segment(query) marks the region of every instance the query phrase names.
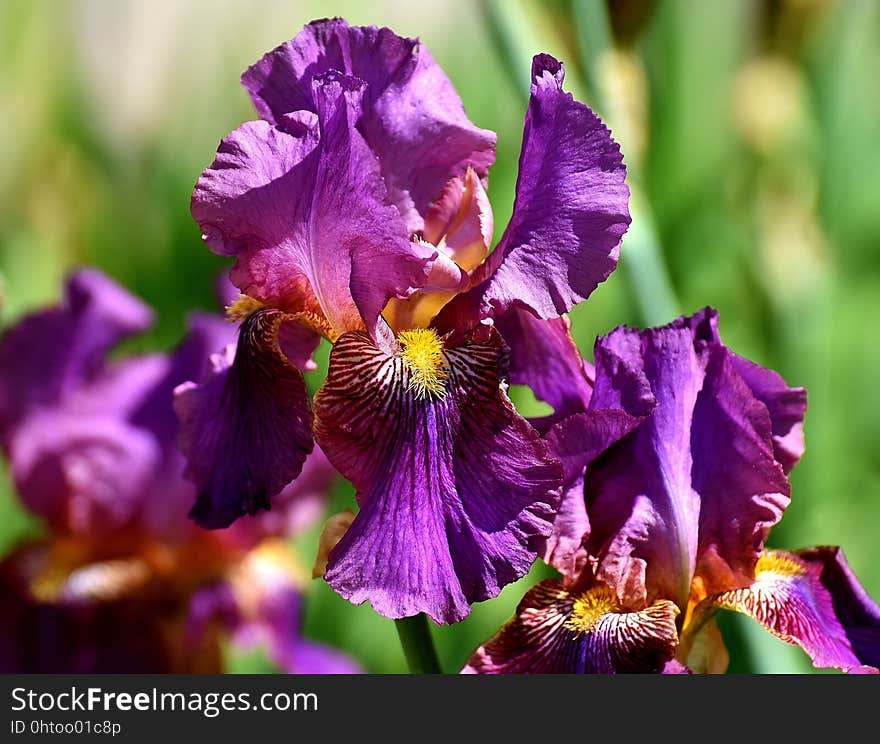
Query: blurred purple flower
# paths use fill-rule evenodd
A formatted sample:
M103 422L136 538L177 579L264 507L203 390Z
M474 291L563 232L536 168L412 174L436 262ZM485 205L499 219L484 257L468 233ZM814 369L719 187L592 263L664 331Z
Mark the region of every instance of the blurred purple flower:
M803 453L802 421L806 406L805 390L790 387L775 373L730 352L718 336L716 312L708 309L664 327L639 331L620 327L596 343L593 394L584 409L553 425L546 437L566 467L566 489L553 534L545 546L544 557L564 574L562 580L543 581L526 595L513 619L473 654L464 671L482 673L525 672L639 672L724 671L728 656L712 617L720 607L749 614L780 639L801 645L817 666L876 672L880 662L880 609L859 584L839 548L822 547L793 552L767 549L764 540L789 503L788 473Z
M563 474L536 430L517 414L506 395L507 379L520 373L509 368L510 350L491 324L523 312L537 319L558 319L612 273L629 219L625 170L617 144L590 109L562 90L564 67L547 54L535 57L513 217L498 245L490 255L493 221L485 190L487 170L494 160L495 135L470 123L452 85L419 40L400 38L386 28L351 27L339 19L312 23L245 72L242 79L261 118L241 126L221 143L215 163L200 176L191 209L212 251L237 258L230 278L244 295L232 309L244 317L236 363L203 387L182 389L180 406L190 467L201 492L192 516L203 526L220 527L270 504L282 484L295 477L311 444L309 400L296 370L282 364L276 341L278 329L291 325L334 342L327 380L315 399L313 434L331 461L357 487L360 512L328 557L325 580L354 604L370 600L378 613L395 618L426 612L438 623L461 620L473 602L495 597L503 586L525 574L536 556L535 543L549 534Z
M300 589L291 556L281 548L279 538L311 524L320 515L335 472L318 450L311 455L297 484L286 487L271 514L242 521L229 530L206 534L185 517L195 489L183 476L184 461L175 446L178 426L172 407L172 391L182 381L203 376L208 353L234 340L234 328L222 318L198 313L191 318L189 334L172 354L151 354L108 360L109 353L124 339L149 328L153 319L151 309L95 270L81 270L69 278L62 305L27 316L0 337L0 441L23 505L45 522L47 536L19 547L0 563L2 618L0 665L5 672L70 672L217 671L219 662L219 635L222 630L241 636L256 628L268 643L273 659L285 670L335 671L354 668L334 651L318 649L299 636ZM219 623L206 623L205 592L225 592L230 602Z

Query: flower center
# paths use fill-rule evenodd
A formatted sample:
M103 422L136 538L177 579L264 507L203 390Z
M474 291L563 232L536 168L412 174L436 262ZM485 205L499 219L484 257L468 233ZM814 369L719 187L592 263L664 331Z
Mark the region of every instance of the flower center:
M588 633L592 631L603 615L618 611L619 605L614 590L604 585L597 585L580 595L573 603L571 613L565 624L567 628L579 633Z
M238 299L226 306L226 318L230 321L242 321L258 310L265 306L263 303L244 294L240 294Z
M442 398L445 394L445 383L448 377L447 364L443 354L443 343L434 329L425 329L416 329L400 332L397 338L399 344L402 361L410 373L408 389L415 392L418 398L422 399L430 395Z
M755 574L757 579L761 574L774 574L789 577L804 576L807 572L804 566L794 558L778 552L770 550L765 550L760 555L755 568Z

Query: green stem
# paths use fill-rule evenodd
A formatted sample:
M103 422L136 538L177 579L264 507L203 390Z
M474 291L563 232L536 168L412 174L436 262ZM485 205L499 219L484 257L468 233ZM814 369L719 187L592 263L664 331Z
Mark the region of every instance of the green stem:
M410 673L415 674L438 674L442 673L432 638L427 616L423 613L414 616L395 620L396 625L400 640Z

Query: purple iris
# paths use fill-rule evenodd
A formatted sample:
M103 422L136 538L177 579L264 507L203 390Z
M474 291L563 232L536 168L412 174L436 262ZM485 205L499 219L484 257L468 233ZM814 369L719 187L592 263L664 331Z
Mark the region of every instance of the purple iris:
M318 450L310 457L298 482L280 495L274 513L241 522L231 529L207 534L185 517L195 495L193 485L183 477L184 461L175 446L178 426L172 407L172 392L181 382L204 374L208 353L234 340L234 328L218 316L194 314L188 335L172 354L152 354L109 360L108 355L123 339L146 330L152 322L152 310L97 271L81 270L69 278L61 306L30 314L0 337L0 441L23 505L45 522L45 537L20 545L0 563L0 669L5 672L118 672L219 671L220 632L231 633L245 642L266 644L275 662L286 671L348 671L356 667L335 652L300 638L302 599L291 555L279 545L281 537L310 525L320 515L334 471Z
M222 141L214 164L203 173L193 193L192 212L213 251L237 258L230 277L243 294L231 310L243 318L236 363L218 370L205 384L182 389L179 401L189 471L200 487L192 517L212 529L273 504L280 488L296 477L315 438L335 466L356 486L360 511L328 556L325 580L354 604L369 600L378 612L393 619L425 612L438 622L454 622L468 615L470 603L490 598L527 572L551 528L562 485L562 467L534 427L517 414L506 394L507 383L522 376L529 340L516 338L520 315L553 322L592 292L615 268L621 238L629 223L628 192L620 150L594 112L562 90L564 67L547 54L535 57L513 216L497 247L490 253L493 222L485 187L488 168L494 160L495 135L471 124L453 87L421 43L374 27L351 27L341 20L315 22L246 71L242 79L261 118L244 124ZM326 382L315 398L313 416L301 376L278 346L281 333L295 334L305 360L321 335L334 343Z
M474 653L464 671L478 673L551 672L574 673L725 671L728 656L713 616L720 607L748 614L782 640L801 645L817 667L837 667L846 671L875 672L880 664L880 608L857 582L840 548L820 547L792 552L765 548L765 539L789 503L788 473L803 453L802 421L806 406L805 390L790 387L775 373L730 352L718 336L716 312L708 309L664 327L640 331L620 327L596 343L594 368L581 375L593 389L584 407L550 426L546 437L566 466L566 488L554 532L544 547L545 559L560 570L564 578L542 582L527 593L512 620ZM574 364L567 351L556 355L557 364Z

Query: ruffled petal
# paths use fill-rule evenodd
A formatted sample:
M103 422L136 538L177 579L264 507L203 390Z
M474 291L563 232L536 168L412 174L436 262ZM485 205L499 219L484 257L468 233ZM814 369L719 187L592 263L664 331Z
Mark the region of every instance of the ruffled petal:
M84 269L73 274L67 281L61 306L33 313L20 321L0 337L0 443L6 445L14 427L31 411L38 406L55 406L67 395L103 371L106 354L123 339L146 330L152 324L153 312L133 295L96 270Z
M576 673L599 674L626 673L657 673L663 671L672 660L677 641L675 620L679 610L672 603L664 600L637 612L622 611L616 604L611 591L598 586L579 594L567 592L557 580L547 580L532 588L522 600L513 619L471 656L462 672L490 674L519 673Z
M564 65L548 55L539 55L533 60L531 98L526 118L513 216L497 248L474 276L475 288L446 306L442 315L448 325L465 326L488 314L501 314L513 306L523 306L542 319L558 317L586 298L616 267L621 239L630 222L628 206L629 195L620 148L594 112L562 90Z
M482 179L494 161L495 134L478 128L467 119L458 95L446 76L420 41L398 37L387 28L351 27L341 19L314 21L292 40L276 48L244 73L242 80L262 118L281 126L286 113L301 110L318 111L312 88L312 78L334 69L365 81L366 86L359 127L367 143L378 158L390 196L403 215L410 233L422 229L422 218L450 178L464 175L470 165Z
M189 515L200 525L210 529L226 527L243 515L270 508L271 500L299 474L312 447L310 406L302 373L281 353L277 339L279 326L286 319L283 312L268 309L256 312L242 323L237 349L233 357L232 346L212 358L212 370L202 384L185 383L176 389L174 405L181 424L179 444L188 461L187 474L196 484L200 493Z
M714 311L707 310L664 327L642 331L619 329L598 342L594 399L607 376L641 370L657 401L656 409L635 431L610 449L587 473L586 489L592 530L588 547L599 560L598 577L618 588L626 602L643 602L655 597L672 598L684 608L696 574L702 595L749 583L767 531L778 521L788 502L789 486L782 463L777 460L772 415L738 371L741 362L717 339Z
M806 390L801 387L790 387L777 372L760 366L731 352L730 357L733 367L757 399L765 405L771 420L774 451L774 456L788 474L804 453L803 421L807 405ZM687 323L693 330L696 339L711 344L722 344L718 329L718 312L711 308L705 308L687 319Z
M396 618L425 612L439 623L458 621L468 614L470 603L495 597L502 587L527 573L535 557L534 540L548 534L561 483L561 468L537 433L514 411L500 382L505 353L498 335L486 327L460 344L449 341L443 351L444 387L440 394L421 395L410 386L414 378L399 353L387 355L362 334L346 334L334 345L327 381L315 399L315 436L333 464L356 485L361 510L343 538L330 553L325 579L337 592L354 603L370 600L377 613Z
M751 586L719 594L705 601L713 607L738 611L755 619L774 635L789 643L800 645L810 657L816 667L835 667L848 671L877 673L880 666L880 607L870 598L854 576L839 548L821 547L792 553L781 551L764 551L757 565L754 582Z
M379 315L391 297L404 297L425 282L435 250L412 240L398 212L389 204L377 161L356 129L365 83L332 72L310 82L316 114L298 110L277 127L261 121L245 123L221 143L216 161L201 176L192 197L192 214L201 226L205 239L215 252L238 258L230 277L243 293L268 305L301 314L331 338L347 330L367 328L372 334Z

